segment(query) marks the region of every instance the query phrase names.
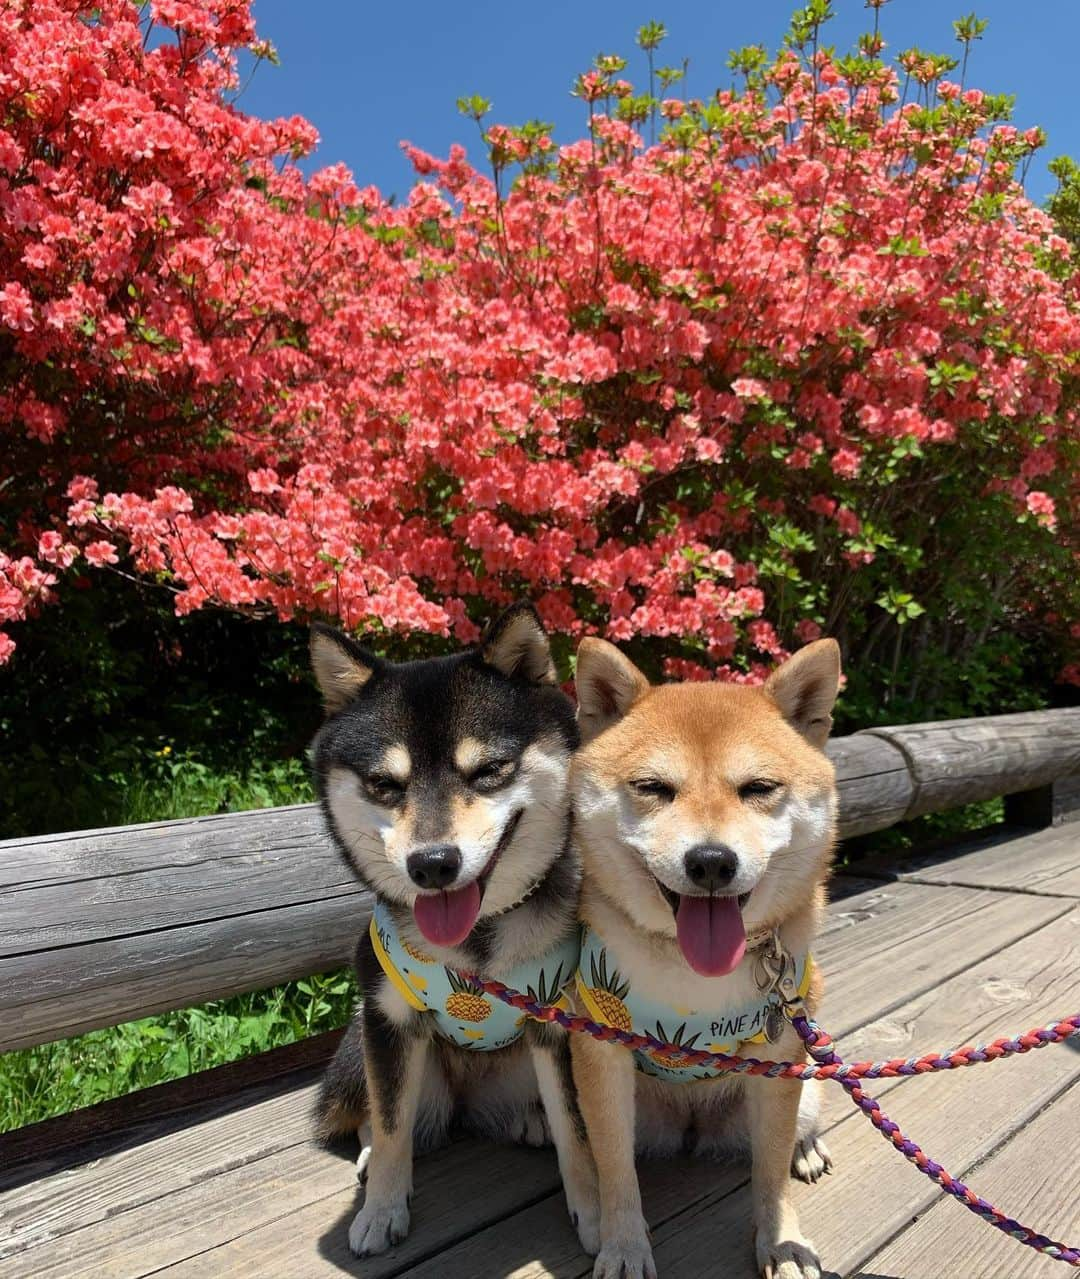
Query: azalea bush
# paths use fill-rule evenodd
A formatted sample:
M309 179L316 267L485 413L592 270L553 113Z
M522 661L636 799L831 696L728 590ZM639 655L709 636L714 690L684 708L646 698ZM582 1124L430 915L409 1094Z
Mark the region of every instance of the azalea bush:
M316 140L303 120L260 122L234 108L238 58L273 59L253 29L247 0L19 1L0 16L0 417L10 469L0 493L0 624L23 624L58 595L105 572L131 574L173 592L179 613L215 606L285 619L327 615L387 646L472 640L483 617L514 596L529 595L564 642L595 632L643 651L656 673L756 679L774 658L825 631L839 636L864 672L867 714L889 697L967 711L1017 704L1016 684L1036 659L1075 679L1078 297L1074 254L1051 217L1026 199L1017 178L1043 137L1008 124L1008 102L967 86L960 60L915 50L888 57L876 28L848 55L824 49L825 0L801 10L779 55L754 47L732 55L733 85L700 102L678 96L679 70L655 66L662 27L640 31L645 80L635 88L622 58L602 57L579 81L584 136L556 141L546 124L494 125L480 97L459 104L480 128L475 165L461 146L442 159L409 148L418 181L400 207L335 166L305 180L295 163ZM980 27L958 23L962 61Z

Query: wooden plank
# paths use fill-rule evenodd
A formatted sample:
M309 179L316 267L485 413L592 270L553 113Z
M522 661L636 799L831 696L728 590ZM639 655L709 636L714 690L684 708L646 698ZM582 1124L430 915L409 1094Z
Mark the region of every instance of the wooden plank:
M442 1268L439 1259L447 1250L509 1217L513 1221L535 1203L562 1202L562 1221L553 1246L577 1246L569 1224L554 1158L550 1151L533 1151L468 1142L453 1150L456 1160L451 1166L446 1151L417 1162L412 1229L406 1241L386 1254L360 1262L347 1249L347 1229L362 1199L354 1190L344 1191L278 1218L263 1230L235 1229L222 1245L182 1259L158 1272L173 1279L214 1279L218 1277L261 1279L268 1275L288 1275L290 1279L330 1279L345 1273L362 1273L365 1279L389 1279L430 1261L447 1277L456 1272ZM469 1277L500 1273L484 1265ZM318 1242L298 1249L297 1240Z
M826 977L822 1019L833 1034L846 1035L866 1020L936 987L948 977L1071 911L1070 901L1026 895L1017 896L962 887L891 883L869 884L856 880L862 889L831 904L826 926L816 951ZM834 885L842 888L846 881L840 876Z
M0 893L0 957L75 946L94 941L151 933L211 920L362 892L356 878L307 814L279 815L273 826L259 822L257 832L245 830L240 822L233 821L229 842L217 843L217 830L197 827L180 854L150 838L137 852L144 860L142 867L132 867L132 831L118 832L117 867L92 873L81 856L73 856L66 880L46 880L7 885ZM92 854L94 864L109 860L106 852ZM159 829L151 833L158 838L167 833Z
M169 1240L156 1239L157 1202L122 1209L105 1197L95 1205L104 1216L89 1230L76 1230L72 1250L58 1241L45 1247L45 1265L57 1247L68 1265L75 1254L82 1258L80 1273L94 1273L95 1257L150 1257L159 1269L170 1246L200 1249L195 1255L172 1254L176 1264L165 1273L217 1275L287 1273L297 1278L330 1273L349 1264L344 1236L357 1199L347 1170L310 1165L307 1156L287 1149L269 1158L262 1169L264 1193L257 1197L243 1172L234 1194L231 1171L174 1192L165 1191L164 1159L160 1159L153 1199L168 1192ZM494 1183L491 1147L477 1145L454 1177L445 1175L435 1155L428 1192L440 1200L419 1217L412 1241L384 1262L389 1269L364 1272L391 1275L430 1256L442 1275L505 1272L473 1267L478 1254L469 1250L455 1270L439 1250L462 1247L482 1227L475 1204L486 1200ZM846 945L857 930L867 940L862 963L882 982L899 969L898 952L910 943L912 919L928 914L929 903L941 899L958 918L963 910L960 900L978 903L982 895L1003 906L1003 895L890 885L887 911L877 885L840 903L849 914L830 934L832 946ZM501 1201L503 1215L523 1210L532 1215L513 1229L512 1248L539 1247L546 1262L579 1257L565 1215L553 1165L547 1160L515 1174L515 1195ZM744 1179L740 1170L707 1166L707 1177L672 1178L672 1164L664 1163L646 1176L655 1224L661 1225L669 1212L685 1211L696 1192L722 1196ZM1049 928L1042 929L1038 949L1068 959ZM973 932L983 938L984 954L1000 950L993 929ZM118 1175L100 1164L93 1174L99 1187ZM874 939L893 930L894 946L874 948ZM846 1020L865 1021L874 1008L865 1004ZM1029 899L1040 915L1058 904ZM1008 951L1004 958L1011 972L1025 971ZM913 910L902 912L896 897L910 896ZM941 1007L933 992L920 997L929 1007ZM1031 991L1014 991L1013 998L1028 1003ZM423 1213L425 1196L417 1195L417 1213ZM301 1165L293 1176L288 1168L299 1157ZM130 1254L126 1240L138 1242ZM894 931L886 921L898 921Z
M79 947L0 959L0 1050L25 1047L104 1026L271 985L344 966L351 961L357 938L370 917L370 898L364 893L343 896L129 937L91 943Z
M213 1222L218 1214L226 1214L235 1222L241 1222L266 1196L288 1192L297 1205L326 1193L327 1187L341 1177L343 1161L324 1150L300 1145L291 1150L287 1163L273 1162L270 1158L256 1159L230 1171L222 1184L229 1191L229 1205L208 1199L207 1186L176 1191L166 1198L125 1213L123 1219L130 1230L117 1231L108 1221L73 1233L63 1234L50 1244L0 1260L0 1276L7 1279L64 1279L77 1274L83 1279L151 1274L180 1250L181 1255L197 1253L203 1238L201 1220L204 1214ZM189 1213L189 1201L194 1193L201 1206ZM213 1178L210 1185L223 1179Z
M0 1279L87 1279L155 1273L174 1262L191 1261L198 1273L208 1249L249 1233L252 1224L290 1219L289 1237L238 1263L235 1273L292 1275L312 1265L334 1274L350 1263L346 1228L362 1197L350 1161L304 1140L276 1150L268 1146L291 1101L286 1095L273 1107L257 1107L230 1120L245 1127L216 1152L217 1168L198 1176L193 1168L185 1183L165 1196L149 1197L135 1207L117 1209L81 1229L61 1233L64 1213L78 1210L70 1193L57 1208L50 1204L56 1236L0 1260ZM414 1204L415 1230L392 1254L364 1262L364 1279L379 1279L532 1201L556 1193L560 1179L552 1152L469 1141L455 1143L416 1163ZM206 1158L207 1142L215 1133L190 1131L181 1156L189 1161ZM172 1148L167 1144L159 1153L161 1170L171 1170ZM238 1141L248 1147L242 1164L229 1166ZM249 1149L260 1133L267 1148L262 1153ZM306 1111L308 1096L297 1099Z
M302 806L0 843L0 1051L31 1045L190 1004L258 988L347 964L370 911L370 898L327 841L316 805Z
M1073 1154L1080 1146L1080 1085L1075 1084L971 1174L973 1190L1019 1221L1068 1246L1080 1249L1080 1161L1074 1157L1054 1158L1054 1152ZM900 1275L907 1279L939 1279L943 1275L979 1275L981 1279L1035 1279L1067 1273L1061 1263L1007 1240L955 1203L940 1202L883 1250L864 1263L852 1279L880 1279Z
M848 868L851 874L895 879L924 884L968 886L1080 899L1080 827L1066 825L1034 832L1011 826L998 826L946 845L908 852L874 855Z
M146 871L156 860L174 865L205 865L217 858L249 854L276 847L278 843L324 843L324 836L317 805L311 803L72 832L60 832L19 839L0 840L0 887L61 884L83 879Z
M328 970L351 962L355 941L368 919L370 908L367 895L360 893L323 902L300 903L279 909L82 946L65 952L66 966L57 964L55 952L0 959L0 1048L23 1047L102 1026L124 1017L142 1016ZM872 915L880 921L872 947L888 947L913 929L926 932L928 899L918 904L916 894L901 898L886 885L876 883L865 896L849 899L836 916L841 931L854 919ZM960 940L984 926L969 910L962 891L935 899L934 909L943 923L956 923ZM1001 915L1013 915L999 903L981 900L979 909L988 911L987 928ZM1017 915L1001 922L1007 930L1029 917ZM864 970L846 971L844 979L858 984ZM918 967L907 976L923 980Z
M1043 786L1061 777L1080 772L1080 707L973 719L936 722L868 730L898 747L905 754L917 791L907 813L909 817Z
M567 1220L565 1201L558 1192L417 1265L396 1272L411 1279L473 1279L480 1275L495 1275L517 1279L541 1279L547 1277L592 1276L592 1263L582 1252ZM746 1168L736 1162L725 1164L682 1158L642 1162L639 1174L644 1213L654 1233L705 1201L712 1202L735 1191L746 1179ZM209 1257L225 1263L226 1268L217 1272L233 1279L230 1250L215 1250ZM700 1257L689 1275L715 1273L715 1257L706 1265ZM194 1279L198 1272L179 1267L166 1272L170 1279ZM322 1279L323 1270L305 1267L296 1273L296 1279ZM724 1279L729 1279L725 1260ZM210 1270L202 1272L209 1279Z
M290 1163L298 1147L308 1145L311 1129L310 1114L317 1086L310 1076L305 1084L268 1090L250 1089L247 1105L239 1109L226 1099L199 1109L197 1122L177 1127L167 1121L145 1124L136 1142L62 1171L30 1181L0 1195L0 1258L63 1254L61 1239L83 1233L87 1227L129 1215L134 1210L193 1186L205 1185L220 1175L263 1160L276 1152L291 1151ZM340 1176L348 1171L341 1156L325 1152ZM42 1164L48 1166L48 1152L42 1152Z

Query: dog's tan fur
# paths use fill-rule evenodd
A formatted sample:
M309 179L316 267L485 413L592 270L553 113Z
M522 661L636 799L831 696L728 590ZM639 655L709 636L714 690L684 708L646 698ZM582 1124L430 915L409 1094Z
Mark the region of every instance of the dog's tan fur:
M655 881L680 894L696 891L683 870L684 853L697 843L723 843L739 855L733 893L751 892L743 912L748 934L775 929L792 954L809 949L820 922L835 825L835 784L832 766L823 753L839 678L839 650L831 640L809 645L776 672L763 688L716 684L651 685L629 660L604 641L586 640L578 656L579 721L585 742L572 767L576 830L584 862L583 914L612 946L625 976L648 996L662 1000L677 989L680 1002L699 1008L734 1006L754 987L752 957L724 977L701 977L690 969L676 944L674 912ZM634 1168L635 1148L661 1153L682 1149L689 1134L698 1153L713 1154L730 1145L742 1126L751 1146L754 1223L759 1269L771 1279L818 1279L820 1271L812 1246L802 1237L788 1193L790 1173L813 1180L829 1166L828 1153L813 1131L815 1119L798 1083L738 1078L673 1084L635 1072L631 1055L620 1047L573 1036L574 1076L600 1179L601 1247L594 1275L634 1278L655 1274ZM805 1053L789 1026L768 1055L799 1060ZM675 795L640 794L632 783L642 778L661 779ZM781 784L771 795L748 793L745 784L763 779ZM816 976L806 1002L812 1011L822 991Z

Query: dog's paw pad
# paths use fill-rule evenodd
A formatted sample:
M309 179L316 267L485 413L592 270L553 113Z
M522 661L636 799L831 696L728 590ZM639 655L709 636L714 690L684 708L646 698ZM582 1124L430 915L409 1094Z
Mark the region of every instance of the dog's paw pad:
M814 1246L805 1240L786 1240L765 1249L759 1248L759 1262L763 1279L821 1279L820 1263Z
M647 1239L636 1240L610 1241L602 1246L596 1258L593 1271L593 1279L656 1279L656 1271L651 1249Z
M822 1176L832 1170L833 1161L828 1148L820 1137L811 1136L799 1139L796 1143L791 1168L792 1175L798 1179L810 1183L817 1182Z
M384 1203L364 1204L350 1226L348 1239L351 1251L358 1256L370 1256L382 1253L404 1240L409 1230L409 1210L407 1199Z

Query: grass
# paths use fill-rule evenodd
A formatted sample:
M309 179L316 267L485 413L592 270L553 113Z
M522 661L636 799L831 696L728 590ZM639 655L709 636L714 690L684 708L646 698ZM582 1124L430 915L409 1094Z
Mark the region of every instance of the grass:
M18 838L40 833L93 829L306 802L314 798L304 759L247 759L229 763L175 750L171 745L137 741L113 752L86 747L79 758L61 756L26 762L9 758L0 761L0 790L11 783L0 797L0 838Z
M144 775L125 787L117 798L116 818L110 818L111 824L124 825L307 802L314 798L306 767L302 760L255 762L242 769L221 771L187 754L171 760L167 746L161 750L164 767L155 775Z
M0 1133L18 1127L273 1048L345 1024L357 994L351 972L343 971L137 1021L44 1045L0 1055Z

